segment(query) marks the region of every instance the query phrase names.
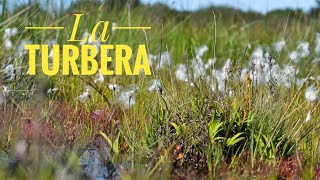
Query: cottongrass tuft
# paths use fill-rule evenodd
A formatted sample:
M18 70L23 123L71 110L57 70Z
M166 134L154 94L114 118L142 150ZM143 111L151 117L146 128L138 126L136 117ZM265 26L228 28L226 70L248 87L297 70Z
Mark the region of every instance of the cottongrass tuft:
M188 82L189 79L186 66L182 64L179 64L176 71L175 70L175 75L176 79L181 81Z
M18 32L17 28L8 28L4 30L3 38L4 44L4 48L8 50L12 49L13 48L13 44L10 38L16 35Z
M50 94L52 94L58 91L58 88L49 88L47 92L48 96Z
M208 46L204 45L202 47L201 45L198 49L197 47L195 54L196 52L196 58L199 59L197 58L202 58L207 51L209 50Z
M84 92L79 96L75 99L77 99L81 102L84 103L88 100L87 99L90 95L90 88L88 87L86 87L85 92Z
M161 94L163 87L162 89L162 85L159 79L153 79L150 84L149 88L148 89L149 92L153 92L157 91L155 92L160 92Z
M312 117L311 115L311 111L309 111L305 120L306 123L310 121Z
M5 80L10 81L14 80L15 76L15 70L12 64L8 64L10 65L7 65L4 69Z
M310 103L316 103L318 100L317 88L313 86L311 86L307 88L305 92L305 96L306 100Z
M94 79L94 83L103 83L104 81L104 77L101 73L101 70L99 69L96 75L96 78Z
M308 42L302 41L304 42L300 42L300 43L297 48L297 49L299 53L301 58L304 58L310 55L309 44Z
M295 50L290 53L289 54L289 59L293 61L293 62L297 64L298 63L299 63L301 58L305 58L309 56L311 54L310 51L309 47L309 43L305 41L303 41L299 43L296 49L297 50Z
M273 46L274 50L278 53L281 52L284 47L286 43L285 40L283 40L283 39L273 44Z
M120 94L118 98L119 102L126 108L128 108L134 105L135 105L136 99L135 92L136 94L135 90L127 90L129 91L125 91Z
M114 92L120 92L121 89L119 85L115 84L108 84L108 88Z

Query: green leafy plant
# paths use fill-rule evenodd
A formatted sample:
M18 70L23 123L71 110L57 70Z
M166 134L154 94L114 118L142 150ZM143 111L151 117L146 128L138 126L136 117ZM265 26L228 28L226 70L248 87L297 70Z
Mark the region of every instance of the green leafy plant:
M113 142L112 141L106 134L100 131L100 133L104 138L110 146L115 154L118 154L120 152L119 147L120 131Z
M222 128L223 122L221 122L219 123L213 120L213 122L212 120L209 124L209 132L208 136L211 142L212 143L213 143L218 140L223 140L226 138L222 137L217 137L219 133L219 132L223 130Z
M178 125L175 123L171 122L171 124L174 128L176 132L179 137L183 136L186 132L186 128L185 124L181 123Z
M245 133L241 132L239 133L238 133L232 137L227 139L227 143L226 141L228 147L234 146L236 144L241 141L245 139L245 137L239 137Z

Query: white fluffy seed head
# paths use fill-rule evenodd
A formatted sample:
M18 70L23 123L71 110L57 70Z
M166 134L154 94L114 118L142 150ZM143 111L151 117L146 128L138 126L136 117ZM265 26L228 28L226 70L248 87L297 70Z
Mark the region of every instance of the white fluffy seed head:
M306 123L310 121L312 117L311 115L311 111L309 111L305 120Z
M311 86L307 88L305 92L305 96L306 100L310 103L316 103L318 100L318 96L316 87L312 86Z

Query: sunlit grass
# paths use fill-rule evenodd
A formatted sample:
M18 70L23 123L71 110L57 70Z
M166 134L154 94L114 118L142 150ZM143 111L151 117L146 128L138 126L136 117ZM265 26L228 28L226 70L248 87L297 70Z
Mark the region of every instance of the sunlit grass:
M98 140L108 144L111 156L108 160L114 164L123 178L160 177L167 178L194 173L204 177L232 177L237 174L246 177L271 177L276 176L285 178L298 176L309 178L316 176L319 156L318 144L319 126L319 117L318 102L310 103L305 100L305 89L313 83L318 86L318 82L310 78L319 76L319 65L311 63L318 55L311 49L311 55L302 59L297 65L301 76L309 79L301 86L293 85L286 89L280 81L259 84L248 76L247 82L242 82L238 74L239 68L247 65L256 48L260 46L270 52L277 63L283 66L288 63L292 64L288 56L291 51L295 50L300 41L309 41L312 48L316 45L315 34L319 25L318 20L296 12L287 13L283 15L271 14L266 16L256 15L249 18L246 14L230 15L222 10L207 10L197 14L184 13L178 14L161 7L138 6L134 8L108 9L102 4L78 3L70 11L54 17L35 6L27 6L12 14L7 14L1 25L1 37L7 27L18 27L18 34L12 38L13 46L12 50L1 50L0 55L2 66L0 83L10 88L5 102L1 106L0 116L1 152L0 157L1 165L0 177L27 178L34 177L40 179L78 177L82 176L78 160L85 149L96 148ZM95 76L60 76L48 77L43 75L31 76L26 75L28 64L27 55L14 57L23 39L38 44L53 40L60 44L65 44L70 35L74 19L73 13L84 13L79 29L79 39L85 32L89 32L99 20L108 20L120 26L152 26L151 30L109 31L110 37L106 44L127 44L134 48L141 44L146 44L149 53L156 56L166 51L171 55L172 63L159 70L156 63L152 65L152 76L105 76L103 83L94 83ZM209 50L202 58L206 63L209 58L218 58L214 68L220 69L228 58L232 59L233 67L228 70L229 80L224 83L229 92L218 92L218 82L212 80L208 83L205 76L197 79L190 78L187 83L177 80L175 74L176 64L185 64L189 73L193 71L191 59L196 57L196 49L202 45L207 45ZM133 90L129 105L122 105L119 91L109 87L114 84L119 85L122 92ZM25 26L45 26L65 26L64 30L42 31L23 30ZM16 70L14 78L8 81L4 74L4 70L7 64L13 64ZM280 53L274 51L271 44L284 38L286 45ZM29 145L21 156L17 144L23 140ZM158 79L160 83L151 93L148 89L153 79ZM312 115L310 122L304 123L309 111ZM81 94L85 97L83 102L78 99ZM47 94L49 88L58 90ZM90 96L85 94L87 88L90 88ZM214 76L209 67L207 73ZM214 92L211 85L215 86Z

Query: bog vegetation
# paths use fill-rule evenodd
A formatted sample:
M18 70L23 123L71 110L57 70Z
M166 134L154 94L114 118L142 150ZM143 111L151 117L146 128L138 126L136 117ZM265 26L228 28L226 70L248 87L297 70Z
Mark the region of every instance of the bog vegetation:
M2 15L0 30L1 40L0 61L1 65L0 112L0 178L45 179L77 179L81 178L130 179L152 178L183 179L191 177L214 178L320 178L319 145L319 115L320 47L319 20L316 8L309 13L290 10L271 12L265 15L252 12L246 13L227 8L209 8L195 13L177 12L160 5L152 6L138 5L137 1L122 4L117 1L106 2L80 1L75 3L66 11L62 11L57 14L49 10L44 10L35 3L25 4L13 12L5 10ZM79 22L78 33L86 38L98 20L109 20L112 26L151 26L152 30L107 31L110 36L106 42L90 41L75 43L78 48L85 44L99 48L105 44L128 44L131 48L145 43L152 76L142 74L135 76L105 76L102 69L89 76L63 76L61 72L51 77L39 72L30 77L29 54L24 48L24 44L48 44L48 67L54 58L50 55L58 44L65 44L70 37L74 22L73 13L84 13L87 20ZM24 26L45 26L64 26L65 30L37 31L24 30ZM109 61L108 70L115 70L115 61ZM117 53L111 53L107 56L117 60ZM132 58L136 58L137 49L133 49Z

